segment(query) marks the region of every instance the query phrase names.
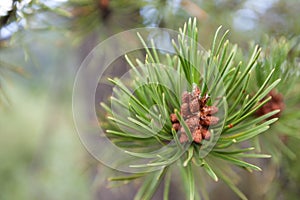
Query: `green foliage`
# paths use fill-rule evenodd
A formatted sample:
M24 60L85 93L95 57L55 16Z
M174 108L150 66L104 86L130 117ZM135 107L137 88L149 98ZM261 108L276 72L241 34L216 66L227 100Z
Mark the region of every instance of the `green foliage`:
M255 45L249 58L240 60L239 51L236 45L232 45L225 39L228 31L219 37L221 28L217 29L210 52L206 53L198 47L198 33L195 21L190 20L178 34L178 43L173 42L176 53L172 55L165 55L155 50L155 45L151 50L146 48L147 55L145 62L137 60L138 68L126 57L132 69L127 79L109 79L115 85L114 94L111 100L112 109L103 103L101 104L109 114L110 125L106 133L116 145L125 149L127 153L140 158L153 158L149 163L134 165L130 167L144 168L156 166L162 169L144 174L144 182L135 199L150 199L158 185L174 164L182 176L182 184L185 189L187 199L197 199L198 191L195 186L195 176L195 170L200 167L215 181L222 180L242 199L247 199L235 185L235 181L226 174L233 174L231 166L237 166L249 171L261 169L257 166L248 162L244 158L269 158L269 155L253 153L254 147L242 147L241 142L249 141L269 129L270 125L275 122L278 118L269 118L280 111L275 110L259 117L253 118L255 112L271 99L264 97L279 84L281 78L286 80L290 73L280 76L280 66L285 60L275 58L283 53L281 45L270 53L261 55L261 48ZM204 141L200 145L194 142L187 146L179 142L179 134L174 131L169 117L171 113L175 112L189 139L192 143L192 135L182 117L180 113L181 95L185 88L190 92L194 83L201 89L201 95L210 95L209 105L217 105L220 111L218 124L211 127L212 138L210 142ZM153 154L154 149L164 147L174 139L173 148ZM257 87L250 89L249 85L253 84L252 74L256 74L257 82ZM129 112L125 114L113 111L129 108ZM171 178L169 174L165 180L165 187L168 187ZM212 140L216 140L216 144L209 149ZM167 199L169 189L165 188L165 199ZM177 77L171 74L175 71L181 75ZM132 95L130 88L137 88ZM144 40L139 36L142 42L146 46ZM161 66L162 62L168 66Z
M288 142L285 140L294 139L299 140L299 129L297 125L300 120L300 116L299 112L295 112L299 109L299 103L300 101L297 86L299 75L299 39L295 38L288 41L282 37L278 39L265 37L264 41L262 43L262 47L264 50L264 54L260 56L257 69L252 81L258 83L268 75L274 69L274 74L272 79L279 78L283 81L276 88L276 92L282 96L285 105L279 114L280 114L280 118L279 122L273 125L270 131L270 134L264 134L260 136L258 140L255 141L259 149L260 149L273 155L273 161L278 165L281 161L283 155L295 160L296 156L295 153L287 146Z

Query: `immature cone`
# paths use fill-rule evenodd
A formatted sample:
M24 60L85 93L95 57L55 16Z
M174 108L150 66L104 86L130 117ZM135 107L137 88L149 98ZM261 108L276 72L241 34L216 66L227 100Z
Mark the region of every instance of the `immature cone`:
M181 106L181 113L182 115L187 117L188 116L190 115L189 107L188 103L183 103Z
M260 108L257 110L256 115L261 116L278 109L281 111L277 113L268 118L269 119L276 118L280 117L282 111L285 107L282 94L278 93L277 93L273 90L271 90L268 95L268 97L270 96L273 98L265 104Z
M172 113L170 116L170 117L172 124L172 128L176 130L177 132L180 128L180 124L177 118L176 114Z
M279 118L281 114L285 107L284 98L283 100L283 95L279 93L277 93L273 90L271 90L267 96L267 97L271 96L273 98L265 104L256 111L256 115L258 116L262 116L266 114L275 110L279 110L281 111L273 115L266 119L267 120L269 120L275 118ZM288 136L286 135L281 135L280 138L282 142L286 144L288 141Z
M210 106L206 105L209 98L207 94L203 97L200 96L201 93L199 88L194 84L193 92L189 93L186 91L183 92L181 97L182 101L181 107L180 112L181 110L181 115L189 129L192 134L193 141L197 143L201 143L202 139L209 140L211 135L208 129L210 125L214 125L218 123L219 118L212 115L218 112L218 108L215 106ZM180 140L181 143L188 141L187 135L183 126L181 126L176 116L173 112L170 117L172 124L172 128L176 130L176 131L180 130L181 133Z

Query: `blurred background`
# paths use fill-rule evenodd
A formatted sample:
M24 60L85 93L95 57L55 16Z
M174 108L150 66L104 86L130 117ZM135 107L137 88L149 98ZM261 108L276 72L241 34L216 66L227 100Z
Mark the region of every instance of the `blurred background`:
M246 48L251 39L259 43L266 35L277 37L284 36L288 39L297 37L300 33L300 2L295 0L213 0L209 1L199 0L0 0L0 199L85 199L132 199L135 185L123 187L118 189L110 189L106 182L105 176L108 170L90 156L81 143L75 129L72 117L72 88L76 72L86 55L100 42L116 33L133 28L144 27L164 27L176 30L190 17L194 17L198 19L200 42L207 50L210 46L214 33L220 25L230 30L229 38L232 42ZM278 174L271 166L267 166L265 174L256 174L263 182L264 188L258 188L258 181L251 177L252 185L245 184L244 190L251 199L257 199L255 195L251 196L255 191L267 190L274 194L281 193L276 197L259 197L263 199L299 199L300 172L297 161L300 157L299 152L294 161L288 159L282 161L283 168L287 167L291 170ZM236 198L223 184L216 184L219 194L228 195L228 199ZM290 147L297 153L300 147L295 141ZM273 186L274 176L278 182ZM159 199L159 191L155 198Z

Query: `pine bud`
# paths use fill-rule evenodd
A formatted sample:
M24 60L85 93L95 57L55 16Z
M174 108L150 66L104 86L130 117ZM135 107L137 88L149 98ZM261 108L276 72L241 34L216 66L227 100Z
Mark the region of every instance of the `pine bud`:
M188 103L183 103L181 106L181 113L184 118L185 118L190 115L189 108L189 107Z
M202 137L206 140L209 140L211 136L211 133L209 132L210 131L205 128L203 128L201 132L202 133Z
M178 122L178 121L177 117L175 113L173 113L170 115L170 119L172 123L174 123Z
M195 100L192 100L189 106L191 113L199 112L199 108L200 110L198 99L193 99Z
M200 131L200 129L196 129L193 133L192 135L193 137L193 141L197 143L201 143L202 139L201 129Z
M208 130L208 126L217 124L219 122L219 118L212 115L218 112L218 108L215 106L210 106L206 105L209 97L206 93L204 97L200 97L201 92L200 91L196 84L193 84L193 89L192 93L188 93L187 91L183 92L181 97L182 102L180 110L181 110L181 115L186 123L187 127L192 134L193 141L196 143L201 143L203 139L208 140L210 139L211 135L210 131ZM172 122L172 128L176 130L180 130L181 133L180 138L181 143L189 141L183 126L181 126L176 115L171 113L170 118Z
M191 96L187 91L184 91L182 95L182 103L189 103Z
M217 124L219 120L219 118L214 116L201 116L200 119L200 124L204 126L208 126Z
M172 123L172 128L176 130L174 131L178 131L180 128L180 124L178 123L174 123L173 125Z
M279 112L274 115L273 115L266 120L268 120L273 118L277 118L280 117L282 110L284 110L285 106L284 102L283 95L279 93L277 93L273 90L271 90L268 95L272 97L272 99L265 104L256 111L256 115L261 116L278 109L281 111Z
M182 126L180 130L181 130L180 140L179 138L181 144L182 143L189 141L188 140L188 138L185 132L183 127Z
M185 121L187 125L190 129L193 129L199 125L199 118L196 116L190 118Z
M203 114L208 115L212 115L218 112L218 108L215 106L204 106L202 110Z

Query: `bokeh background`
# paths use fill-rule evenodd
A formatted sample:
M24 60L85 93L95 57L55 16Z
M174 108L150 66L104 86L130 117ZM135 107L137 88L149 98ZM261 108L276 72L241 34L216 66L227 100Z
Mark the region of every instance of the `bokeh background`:
M136 186L131 184L118 188L111 188L106 179L106 174L111 172L91 157L81 143L75 129L72 117L72 88L76 72L86 55L100 42L118 32L139 27L165 27L178 30L189 17L197 17L199 26L199 40L203 47L209 49L215 30L221 25L230 31L228 38L234 43L246 48L250 41L260 42L266 35L276 37L297 38L300 33L300 1L293 0L174 0L13 0L0 0L0 199L50 199L132 199ZM239 184L250 199L284 199L298 199L300 195L298 186L300 182L299 155L299 144L291 142L291 148L296 154L296 158L283 160L280 166L291 169L278 174L278 168L265 164L265 173L257 173L254 177L241 173L243 181ZM223 184L218 182L212 189L212 198L217 199L222 194L225 200L238 198ZM258 196L261 192L265 193L281 194L275 197ZM160 199L159 190L154 198ZM274 176L278 181L274 183Z

